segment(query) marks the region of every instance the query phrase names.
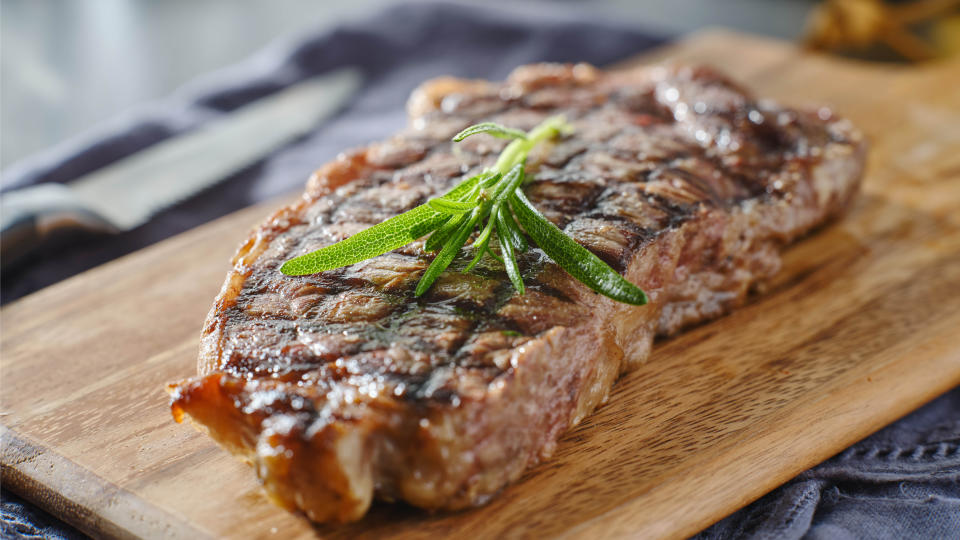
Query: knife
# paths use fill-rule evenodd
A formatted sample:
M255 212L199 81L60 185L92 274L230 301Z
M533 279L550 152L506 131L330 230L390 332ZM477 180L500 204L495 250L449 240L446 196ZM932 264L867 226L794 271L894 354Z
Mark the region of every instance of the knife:
M306 132L336 112L354 95L361 82L359 70L346 68L301 82L256 101L192 131L170 138L66 184L50 183L27 187L0 194L0 267L6 268L11 263L38 248L45 239L58 230L82 228L86 230L116 233L130 230L146 222L156 213L224 179L230 175L258 161L271 152Z

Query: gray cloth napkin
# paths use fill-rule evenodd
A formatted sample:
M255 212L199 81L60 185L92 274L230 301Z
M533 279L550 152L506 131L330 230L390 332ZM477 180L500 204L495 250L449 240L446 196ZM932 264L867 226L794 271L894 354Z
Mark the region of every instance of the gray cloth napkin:
M301 188L309 172L344 149L388 136L405 123L403 104L410 91L424 79L443 74L500 79L517 65L534 61L584 61L602 65L625 58L664 41L656 35L565 6L515 6L484 9L446 4L417 3L396 7L364 21L277 44L250 61L192 84L170 98L93 133L10 168L0 184L4 190L44 182L65 182L216 117L295 82L342 66L356 66L365 73L366 87L343 112L311 133L218 185L156 216L149 224L116 236L77 236L55 253L42 254L3 275L0 300L8 301L109 260L266 198ZM699 534L696 538L957 538L960 527L960 392L959 388L792 481ZM7 492L2 493L2 536L17 538L76 538L80 534Z
M956 388L919 410L865 439L816 467L803 473L759 500L697 535L696 540L749 538L754 539L953 539L960 538L960 388Z

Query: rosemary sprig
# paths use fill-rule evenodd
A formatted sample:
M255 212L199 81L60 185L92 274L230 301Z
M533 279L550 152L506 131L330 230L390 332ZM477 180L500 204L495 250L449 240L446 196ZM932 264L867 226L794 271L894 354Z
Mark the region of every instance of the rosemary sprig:
M280 268L285 275L307 275L350 265L401 247L429 234L424 250L437 253L415 289L415 296L423 295L456 257L478 226L482 227L472 244L473 257L463 271L471 271L487 253L502 262L513 286L522 295L525 289L516 256L529 248L524 232L552 259L566 271L593 290L621 302L640 306L648 301L646 294L550 222L533 206L520 189L525 180L526 159L531 150L541 142L572 131L571 126L560 116L549 118L528 133L489 122L468 127L453 138L456 143L478 132L512 140L501 153L493 167L460 183L444 195L356 234L340 242L287 261ZM501 257L491 250L490 241L496 235Z

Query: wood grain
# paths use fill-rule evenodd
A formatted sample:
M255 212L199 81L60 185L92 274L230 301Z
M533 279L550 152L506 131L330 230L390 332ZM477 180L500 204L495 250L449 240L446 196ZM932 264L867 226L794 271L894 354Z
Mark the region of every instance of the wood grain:
M609 403L564 437L555 455L482 509L433 516L402 505L377 504L365 521L343 527L318 527L265 501L248 466L231 458L205 436L171 421L162 384L194 372L199 329L237 241L278 202L248 209L36 293L0 311L0 395L3 483L93 534L122 537L428 537L469 533L473 536L683 537L694 533L960 382L960 92L960 61L911 68L871 66L806 54L780 42L715 31L696 35L641 61L664 58L711 63L763 94L793 104L829 103L869 134L872 150L864 192L848 217L788 250L783 271L760 297L736 313L658 345L649 363L619 380Z

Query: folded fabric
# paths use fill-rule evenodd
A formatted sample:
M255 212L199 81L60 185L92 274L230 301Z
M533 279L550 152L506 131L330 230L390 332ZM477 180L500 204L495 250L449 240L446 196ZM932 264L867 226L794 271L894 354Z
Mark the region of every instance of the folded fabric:
M759 539L821 539L828 540L881 539L944 539L960 537L960 388L956 388L912 414L874 434L827 461L804 473L752 504L718 523L695 537L699 540L736 538Z
M362 69L367 85L343 112L311 133L210 189L162 213L140 228L115 236L88 236L80 244L35 257L2 277L2 301L8 301L119 256L261 200L301 188L309 173L344 149L388 136L405 123L404 103L409 92L424 79L445 74L467 77L502 78L518 65L535 61L584 61L600 65L623 59L664 41L659 36L568 7L523 5L488 9L447 4L418 3L394 7L370 19L275 45L250 61L190 85L168 99L10 169L1 181L3 190L44 182L65 182L117 160L301 80L347 65ZM960 528L960 389L956 389L924 408L845 451L699 534L696 538L955 538ZM2 535L17 538L75 538L79 534L15 497L3 493Z

